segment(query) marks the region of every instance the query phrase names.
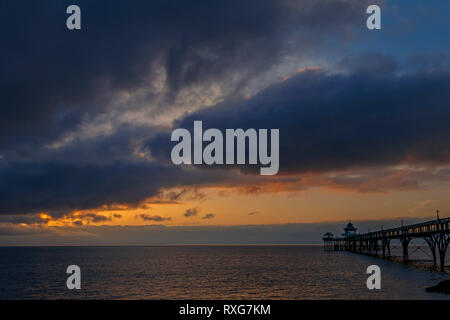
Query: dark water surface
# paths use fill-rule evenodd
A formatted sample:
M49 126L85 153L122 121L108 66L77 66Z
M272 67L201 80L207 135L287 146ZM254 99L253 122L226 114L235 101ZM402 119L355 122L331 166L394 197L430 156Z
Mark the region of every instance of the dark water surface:
M157 246L153 247L38 247L0 248L0 299L227 299L449 299L449 296L424 292L424 288L449 278L448 274L420 269L371 257L344 252L324 252L320 246ZM382 290L370 291L366 288L366 267L372 264L380 265L382 273ZM66 286L66 267L73 264L80 266L82 275L82 290L68 290Z

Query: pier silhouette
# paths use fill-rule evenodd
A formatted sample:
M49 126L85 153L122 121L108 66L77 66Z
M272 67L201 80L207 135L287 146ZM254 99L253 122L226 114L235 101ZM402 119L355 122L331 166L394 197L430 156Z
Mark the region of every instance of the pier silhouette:
M433 267L437 267L439 262L439 269L445 272L445 256L450 240L450 218L439 219L439 211L437 211L437 219L421 223L403 226L403 221L401 227L358 234L355 228L351 222L344 228L344 232L341 237L335 237L332 233L328 232L323 236L324 246L324 250L329 251L345 251L376 256L391 259L391 241L395 239L400 241L402 248L403 262L408 264L409 258L408 246L413 239L424 239L430 248L433 261Z

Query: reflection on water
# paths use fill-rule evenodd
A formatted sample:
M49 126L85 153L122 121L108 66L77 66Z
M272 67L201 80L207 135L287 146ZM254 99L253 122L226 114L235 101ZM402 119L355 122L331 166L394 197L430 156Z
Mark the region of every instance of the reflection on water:
M344 252L323 252L321 246L162 246L158 247L48 247L26 248L0 248L0 299L191 299L449 299L449 296L424 292L424 288L448 278L448 274L424 270L371 257ZM382 290L370 292L366 287L366 267L372 264L379 264L382 272ZM82 289L69 291L66 287L66 267L72 264L80 265L82 272Z

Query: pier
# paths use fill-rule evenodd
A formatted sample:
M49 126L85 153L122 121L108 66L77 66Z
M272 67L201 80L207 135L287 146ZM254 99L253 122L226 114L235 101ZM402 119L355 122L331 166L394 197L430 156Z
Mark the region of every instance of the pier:
M433 267L437 268L439 263L439 270L445 271L446 252L450 241L450 218L440 219L438 214L437 219L417 224L402 226L395 228L364 233L362 234L356 233L356 229L351 222L344 229L345 233L340 237L335 237L332 233L328 232L323 236L324 246L324 250L329 251L347 251L355 253L371 255L389 259L391 258L391 241L395 239L400 241L402 249L403 262L408 264L409 258L409 252L408 250L410 242L414 239L422 239L426 241L431 252Z

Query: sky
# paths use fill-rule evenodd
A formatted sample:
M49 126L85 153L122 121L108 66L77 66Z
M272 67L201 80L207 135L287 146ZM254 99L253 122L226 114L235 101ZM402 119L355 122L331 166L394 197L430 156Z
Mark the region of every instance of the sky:
M441 217L450 217L450 48L449 1L281 0L173 1L20 1L4 0L0 5L0 198L0 245L154 244L205 243L319 243L324 231L338 232L351 219L362 233L371 228L432 219L439 208ZM204 128L279 128L279 172L272 176L260 176L259 165L208 166L204 165L174 165L171 160L171 132L178 127L192 130L194 120L202 120ZM81 30L66 29L66 8L73 3L81 8ZM381 7L381 30L368 30L366 8L374 3Z

